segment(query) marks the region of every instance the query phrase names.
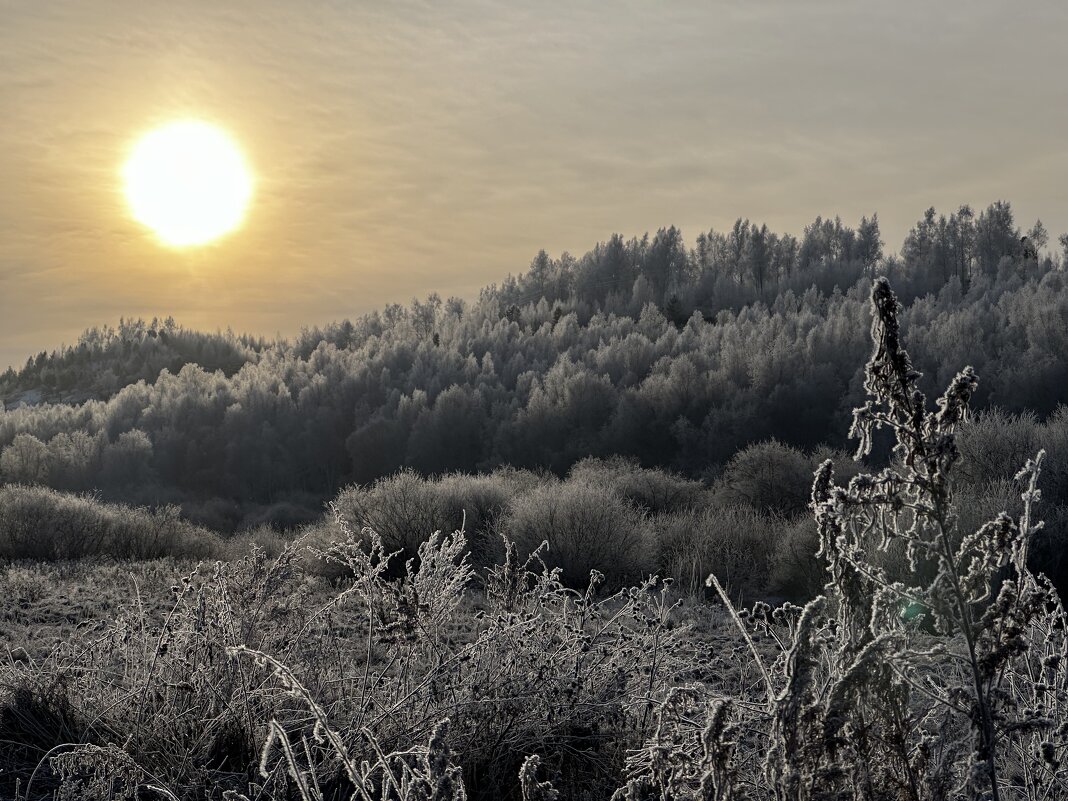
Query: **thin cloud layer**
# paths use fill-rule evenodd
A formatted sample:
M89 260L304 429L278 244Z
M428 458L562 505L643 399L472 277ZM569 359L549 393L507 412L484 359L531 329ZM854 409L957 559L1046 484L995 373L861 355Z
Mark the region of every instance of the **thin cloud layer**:
M1062 191L1068 158L1061 142L1068 118L1068 86L1061 79L1068 10L1053 1L1012 8L1002 3L679 3L281 3L53 2L0 2L0 340L0 367L123 315L172 314L187 325L274 334L428 293L466 295L523 267L537 249L583 251L616 230L629 235L675 223L690 237L743 215L795 233L819 213L853 220L877 210L891 250L926 207L1011 199L1023 224L1041 215L1054 235L1068 229L1068 199ZM117 168L139 132L181 115L205 118L224 126L242 143L258 175L257 194L243 230L203 250L166 251L129 218L118 190Z

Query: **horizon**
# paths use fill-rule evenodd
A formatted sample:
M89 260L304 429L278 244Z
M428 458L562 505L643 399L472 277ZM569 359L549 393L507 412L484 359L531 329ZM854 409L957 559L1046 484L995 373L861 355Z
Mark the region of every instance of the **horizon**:
M480 288L522 271L539 250L580 255L616 231L627 238L675 224L691 246L701 231L728 229L739 216L796 236L819 215L854 224L877 212L887 253L897 252L907 231L930 205L947 214L966 202L978 211L998 199L1009 200L1024 230L1041 217L1053 241L1068 229L1068 200L1058 191L1068 158L1057 138L1068 122L1067 88L1040 79L1057 72L1068 11L1051 1L1010 9L996 3L874 6L841 3L653 6L556 3L534 9L469 2L446 7L408 2L383 9L321 3L292 10L280 2L171 8L160 2L33 6L0 0L6 27L0 35L0 102L14 111L0 121L0 175L11 189L0 196L0 370L122 318L171 316L189 328L281 336L436 292L473 299ZM206 247L164 249L123 208L118 173L136 138L161 123L184 117L203 118L229 131L247 156L258 185L242 227Z

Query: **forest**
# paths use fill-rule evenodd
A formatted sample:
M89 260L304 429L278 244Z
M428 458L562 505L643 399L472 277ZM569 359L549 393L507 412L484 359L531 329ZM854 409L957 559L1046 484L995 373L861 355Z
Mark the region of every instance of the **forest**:
M884 255L876 214L855 227L818 218L797 238L740 219L728 232L702 232L691 249L675 227L627 241L617 234L580 258L537 253L527 271L483 290L475 302L436 296L303 332L291 342L187 330L169 318L87 330L75 345L38 355L0 377L0 483L0 517L9 521L1 555L56 559L88 546L55 521L92 508L81 524L162 510L195 533L156 536L162 553L186 554L184 542L235 538L273 544L290 530L328 541L333 509L342 508L354 530L371 523L389 543L410 557L431 530L466 525L478 564L497 560L502 530L534 547L552 531L557 547L546 558L578 583L594 567L623 583L655 571L685 579L694 593L712 566L729 564L733 597L809 599L824 582L808 505L812 472L828 456L846 473L855 472L845 422L863 399L872 281L885 276L901 300L903 329L925 391L943 385L966 364L983 376L972 401L977 413L961 429L961 486L979 508L1014 503L1005 479L1041 444L1049 450L1044 477L1048 528L1032 555L1063 589L1068 587L1064 542L1068 517L1068 447L1068 376L1068 236L1059 239L1066 252L1043 256L1050 240L1040 221L1022 233L1007 202L996 202L977 215L966 205L947 216L930 208L909 232L897 255ZM876 442L870 464L888 458L888 443ZM563 520L572 527L572 545L563 547ZM627 547L610 541L629 531ZM98 545L104 554L129 547Z
M87 330L75 345L35 356L0 380L0 644L0 794L12 798L358 801L601 801L944 801L960 798L1030 801L1068 797L1068 620L1061 601L1068 589L1068 252L1050 254L1041 222L1021 233L1006 202L981 211L926 212L895 255L885 255L875 215L855 227L819 218L796 239L740 219L729 232L703 232L691 248L674 227L628 241L616 235L580 258L539 253L526 271L468 301L434 296L279 340L187 330L169 318Z
M738 452L771 440L806 453L846 447L842 422L862 399L871 281L886 276L903 302L903 325L925 390L940 386L967 363L984 376L973 403L1021 426L1059 425L1059 407L1068 400L1068 293L1063 269L1068 252L1045 255L1049 237L1040 221L1021 232L1007 202L997 202L977 214L966 205L946 216L930 208L909 232L898 255L884 255L877 215L850 228L838 219L816 219L798 239L740 219L728 232L704 231L690 248L676 227L628 240L616 235L582 256L537 254L526 271L486 288L474 302L434 295L278 340L185 330L173 320L130 320L86 331L74 345L38 355L0 376L0 481L99 494L105 500L181 507L187 518L224 532L265 523L289 528L317 518L326 502L351 483L365 485L406 468L426 477L511 467L564 475L582 459L621 457L711 484Z

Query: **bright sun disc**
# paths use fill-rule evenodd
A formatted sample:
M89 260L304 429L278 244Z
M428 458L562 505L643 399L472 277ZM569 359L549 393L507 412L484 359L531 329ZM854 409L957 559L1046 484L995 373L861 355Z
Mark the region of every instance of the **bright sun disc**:
M236 228L241 223L252 192L252 180L241 151L230 137L217 127L196 120L184 120L170 123L147 133L138 140L122 171L125 194L134 218L154 231L163 243L176 247L200 245L215 239Z

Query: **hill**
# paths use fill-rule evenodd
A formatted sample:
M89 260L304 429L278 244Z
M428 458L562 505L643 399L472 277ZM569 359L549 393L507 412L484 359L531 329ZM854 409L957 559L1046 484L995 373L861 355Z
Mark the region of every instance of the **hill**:
M844 445L844 425L862 398L861 369L867 349L871 276L887 275L904 303L906 339L929 392L970 363L984 378L974 399L978 406L1047 416L1068 400L1068 289L1059 259L1036 259L1021 240L1008 204L998 203L976 216L964 209L939 218L931 209L909 234L898 256L883 256L876 217L851 228L839 221L817 220L797 239L740 220L728 233L704 232L690 249L674 227L627 241L615 236L581 257L537 255L527 272L485 289L474 303L432 296L274 342L185 331L171 322L124 322L115 330L88 332L77 345L37 359L3 379L4 396L42 401L0 413L0 479L78 491L98 488L108 499L151 504L178 503L221 528L262 520L302 522L347 483L367 483L407 466L425 475L513 466L563 473L584 457L618 455L699 478L712 478L739 449L771 438L805 450ZM1040 223L1029 234L1044 245Z
M211 372L218 370L230 376L248 362L255 361L267 344L265 340L228 333L204 333L182 328L171 317L164 320L120 320L117 327L92 328L85 331L74 345L63 347L51 353L43 351L32 357L20 370L9 369L0 376L0 400L8 407L46 403L79 404L91 399L108 399L124 387L139 381L154 382L162 370L178 371L186 364L196 364Z

